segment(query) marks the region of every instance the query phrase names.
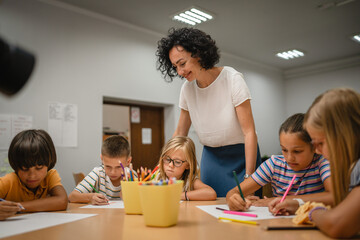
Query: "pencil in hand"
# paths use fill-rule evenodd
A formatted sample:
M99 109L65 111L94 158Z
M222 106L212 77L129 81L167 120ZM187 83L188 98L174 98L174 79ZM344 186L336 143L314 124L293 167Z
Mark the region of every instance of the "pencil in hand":
M236 174L236 171L233 171L233 175L235 180L240 194L243 200L245 201L245 199L241 189L239 181Z

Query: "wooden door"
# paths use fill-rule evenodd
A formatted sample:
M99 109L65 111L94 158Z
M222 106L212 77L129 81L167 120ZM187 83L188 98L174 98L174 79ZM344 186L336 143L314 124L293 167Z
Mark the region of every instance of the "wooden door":
M131 143L131 150L133 159L132 161L134 169L137 169L141 166L153 169L157 164L159 159L160 153L164 143L164 111L163 107L140 106L136 106L132 105L132 107L140 107L140 123L135 123L131 122L130 126L131 130L131 135L130 139ZM150 141L146 138L150 135L143 135L143 132L147 133L151 132Z

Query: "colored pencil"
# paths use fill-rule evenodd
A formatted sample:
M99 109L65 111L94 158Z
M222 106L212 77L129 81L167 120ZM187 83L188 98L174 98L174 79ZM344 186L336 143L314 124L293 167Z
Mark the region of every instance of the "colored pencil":
M228 211L228 209L220 208L221 207L216 207L217 210L226 211Z
M89 183L89 184L96 193L100 193L99 192L93 185Z
M239 215L243 216L252 217L257 217L257 214L254 214L242 212L233 211L225 210L224 213L227 214Z
M295 179L296 179L296 175L294 175L286 191L280 201L280 203L284 201L287 195L293 184Z
M296 175L294 175L288 187L280 201L281 204L285 199L294 182L295 178L296 180ZM280 210L278 210L275 215L275 216L278 215L278 214Z
M19 209L25 210L25 208L19 203L16 204L21 208ZM7 201L5 200L1 198L0 197L0 201Z
M237 184L238 189L243 200L245 201L245 199L241 189L240 184L235 171L233 171L234 178Z
M248 221L235 219L220 217L217 219L222 220L226 220L234 222L243 223L255 225L258 225L258 223L254 221Z

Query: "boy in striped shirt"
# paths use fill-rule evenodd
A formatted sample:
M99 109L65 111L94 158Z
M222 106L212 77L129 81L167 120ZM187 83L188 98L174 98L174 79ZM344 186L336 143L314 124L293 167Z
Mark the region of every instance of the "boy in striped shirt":
M120 183L123 172L120 163L125 167L129 166L132 159L130 155L130 147L128 142L123 136L113 135L104 140L101 151L101 157L102 165L94 168L75 188L69 195L69 201L79 203L90 203L94 205L103 205L108 204L109 199L120 199L121 186Z

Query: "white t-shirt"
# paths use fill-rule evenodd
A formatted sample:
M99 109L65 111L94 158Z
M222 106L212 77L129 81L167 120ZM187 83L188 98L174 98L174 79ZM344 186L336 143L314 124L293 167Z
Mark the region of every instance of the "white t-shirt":
M223 69L213 83L205 88L198 88L196 81L187 81L183 84L180 95L179 107L189 112L192 123L199 138L201 143L206 146L215 147L244 143L244 136L236 114L235 108L248 99L251 99L251 96L242 74L230 67L223 67Z

